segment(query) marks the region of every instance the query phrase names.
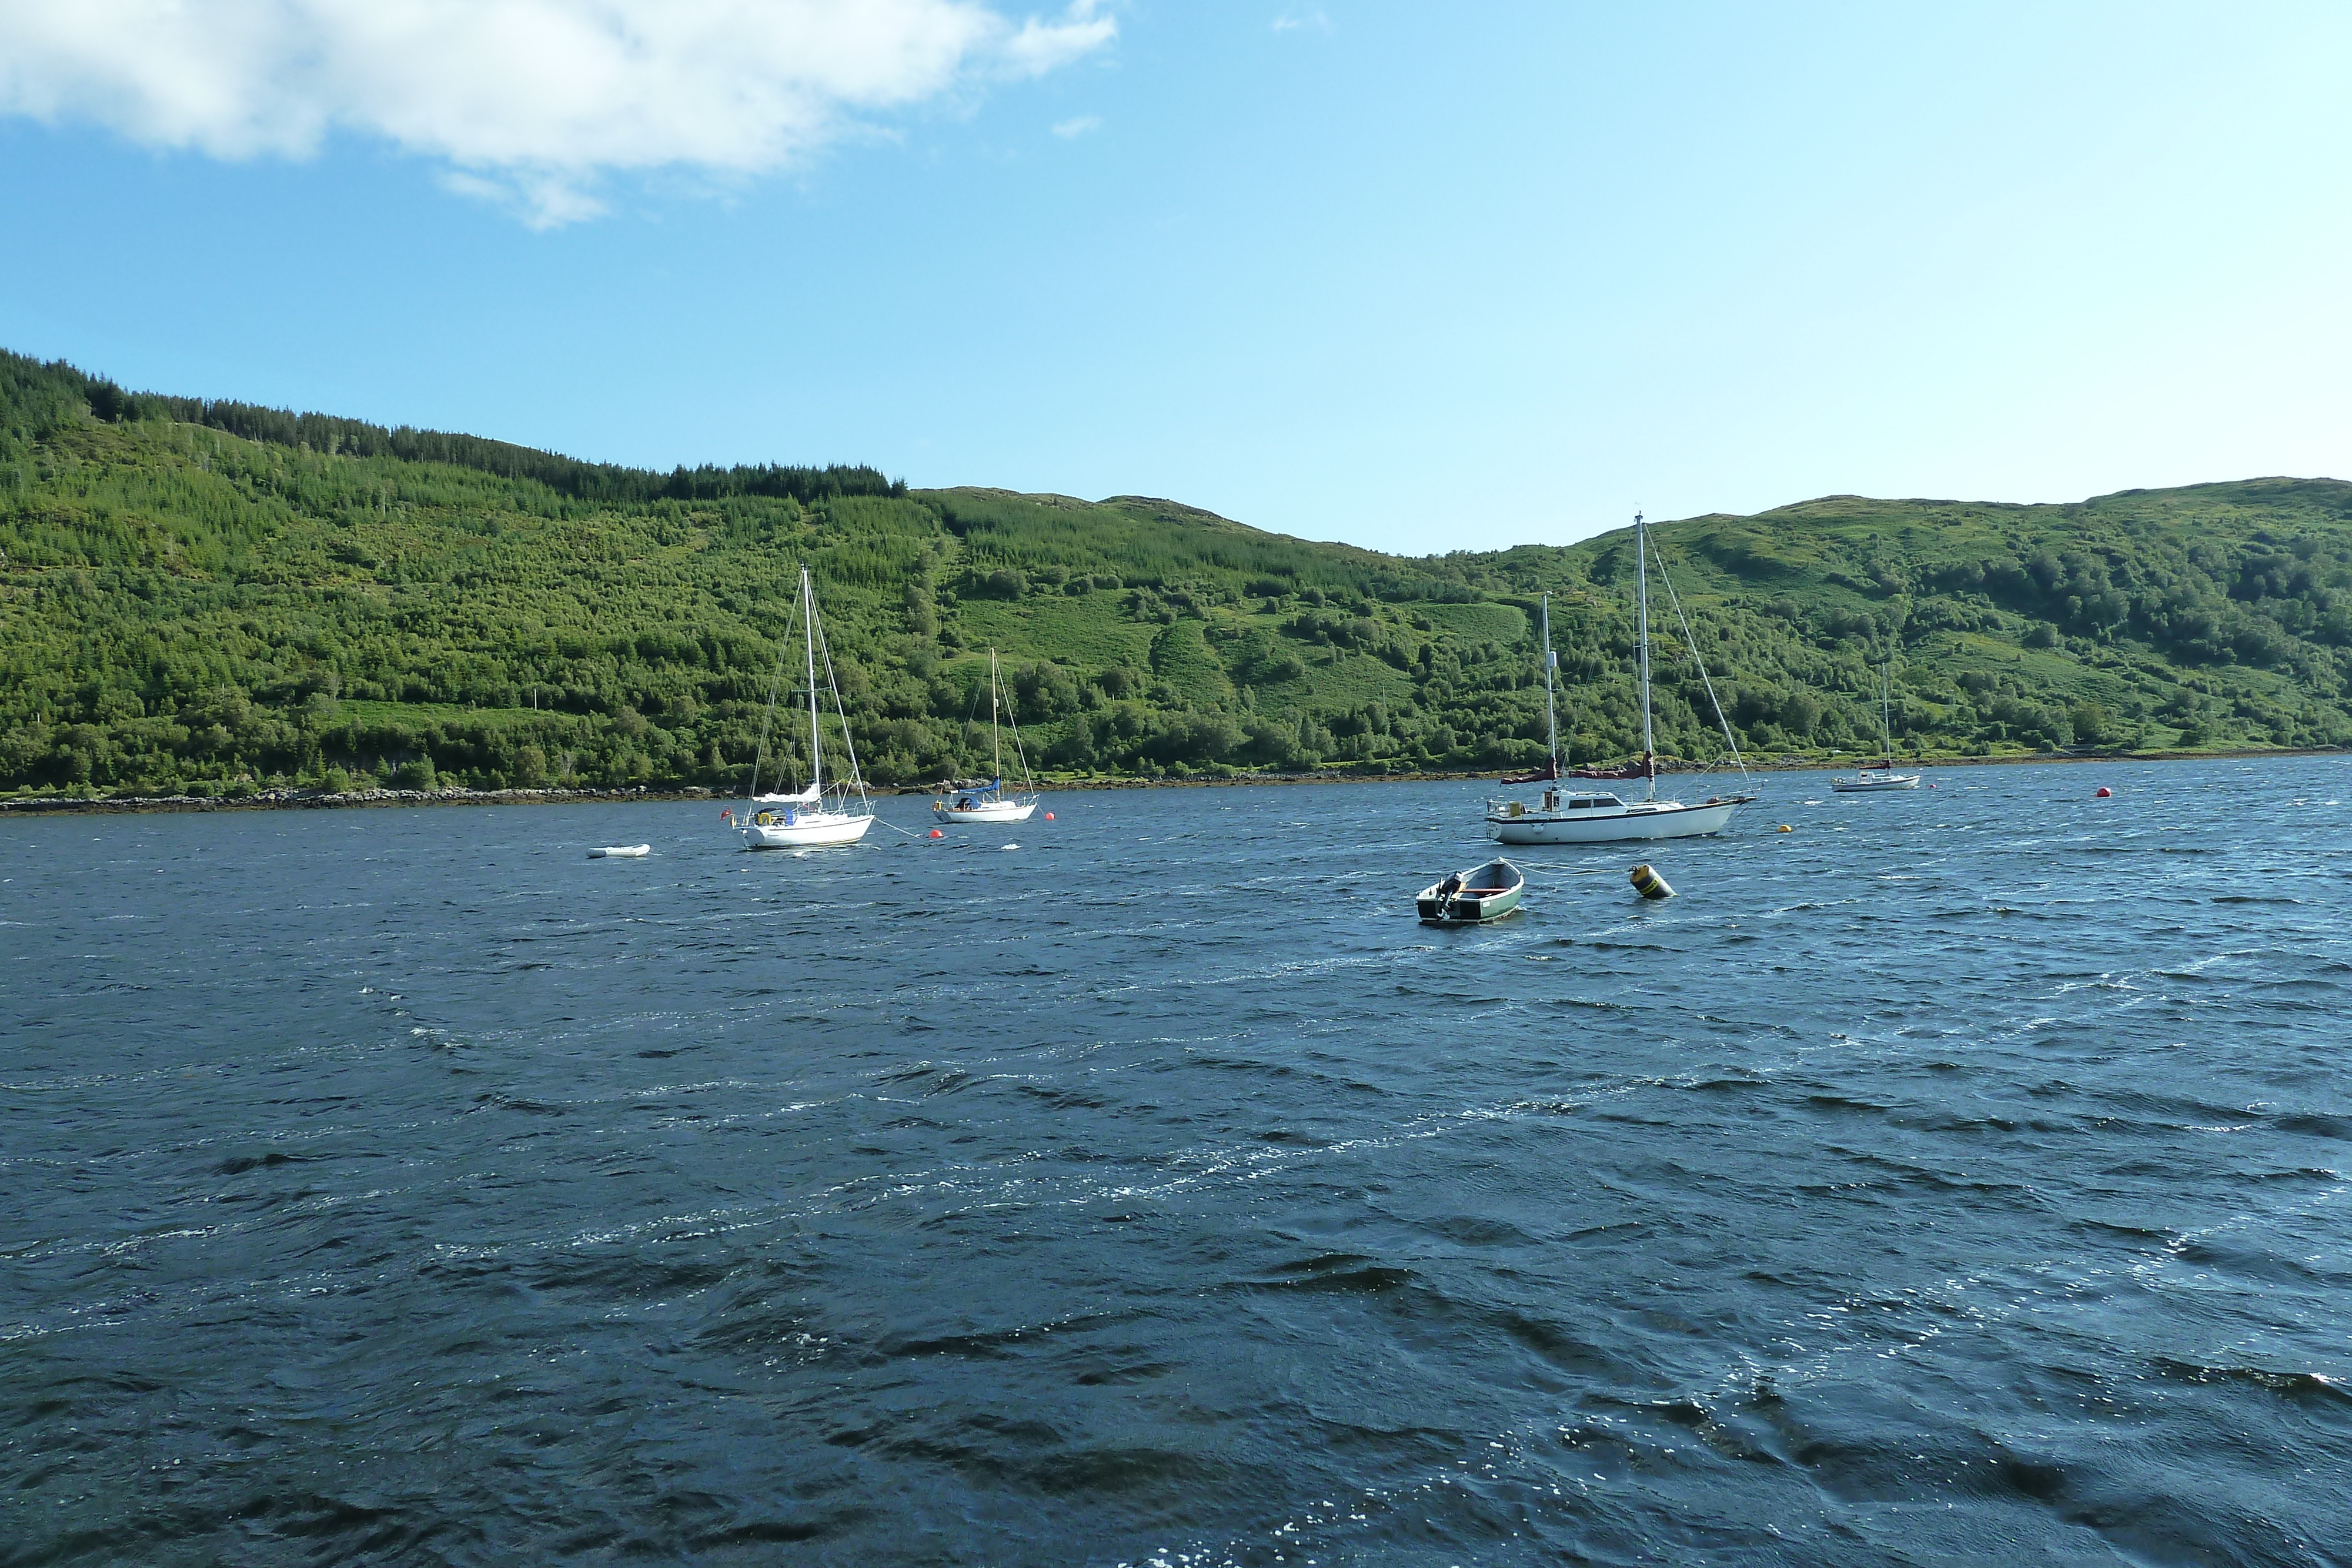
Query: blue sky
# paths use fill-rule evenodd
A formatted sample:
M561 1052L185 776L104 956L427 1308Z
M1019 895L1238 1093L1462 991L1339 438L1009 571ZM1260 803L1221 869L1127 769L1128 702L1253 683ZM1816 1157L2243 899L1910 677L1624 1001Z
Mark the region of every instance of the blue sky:
M1115 0L1033 11L999 0L813 0L871 28L778 38L761 0L677 0L701 29L602 62L530 31L560 13L625 16L638 0L495 0L512 33L347 41L349 64L321 77L271 39L331 11L314 0L221 0L247 30L207 54L124 17L74 37L5 0L0 30L0 343L155 388L460 430L630 464L865 461L924 484L1171 497L1270 529L1411 553L1580 538L1630 518L1750 510L1834 492L2030 501L2261 474L2352 476L2351 7L1979 6L1173 4Z

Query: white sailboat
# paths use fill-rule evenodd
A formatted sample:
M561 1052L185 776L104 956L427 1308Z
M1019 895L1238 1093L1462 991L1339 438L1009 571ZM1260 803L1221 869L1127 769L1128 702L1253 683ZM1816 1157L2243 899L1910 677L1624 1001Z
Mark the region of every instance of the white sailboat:
M1891 743L1891 664L1882 664L1882 734L1885 756L1883 763L1864 763L1855 777L1833 776L1830 787L1836 792L1874 792L1917 789L1922 781L1922 774L1896 772Z
M953 789L947 798L931 802L936 818L950 822L1011 823L1027 821L1039 804L1020 737L1010 693L1003 689L996 650L989 648L993 776L987 783ZM1024 794L1007 795L1003 789L1001 718L1011 727L1018 761L1022 769Z
M805 787L791 793L759 793L758 783L786 653L782 647L751 780L751 794L744 815L736 824L748 850L797 848L855 842L863 837L874 821L872 802L862 779L828 650L824 646L809 570L803 566L801 576L810 727L810 778ZM824 772L821 717L815 677L821 652L839 724L841 742L848 762L848 780L834 785L834 803L829 805Z
M1643 732L1640 775L1646 788L1641 801L1627 801L1613 792L1591 788L1564 788L1558 780L1556 720L1553 724L1553 756L1546 776L1550 781L1534 807L1519 800L1489 800L1486 819L1490 837L1513 845L1614 842L1711 835L1727 828L1739 806L1757 799L1753 793L1717 797L1696 803L1658 800L1651 688L1647 569L1652 553L1643 516L1636 514L1639 681ZM1661 576L1735 759L1747 772L1685 616L1661 562ZM1549 710L1554 657L1549 643L1547 595L1544 612L1545 657Z

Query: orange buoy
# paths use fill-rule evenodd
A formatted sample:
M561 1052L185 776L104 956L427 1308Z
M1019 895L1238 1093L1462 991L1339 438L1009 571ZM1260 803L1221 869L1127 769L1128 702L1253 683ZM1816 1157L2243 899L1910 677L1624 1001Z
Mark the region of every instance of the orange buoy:
M2104 799L2112 797L2112 790L2107 787L2102 786L2095 791L2095 798Z
M1629 880L1635 890L1645 899L1661 900L1673 896L1675 891L1648 863L1642 863L1633 868Z
M943 833L941 830L935 828L929 831L928 836L932 839L939 839L943 837Z

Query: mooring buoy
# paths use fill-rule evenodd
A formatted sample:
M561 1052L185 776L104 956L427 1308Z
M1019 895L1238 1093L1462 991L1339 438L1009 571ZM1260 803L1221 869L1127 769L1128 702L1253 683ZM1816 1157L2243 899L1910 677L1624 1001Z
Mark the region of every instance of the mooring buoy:
M1635 865L1630 874L1630 881L1634 889L1645 899L1661 900L1674 896L1674 890L1648 863Z

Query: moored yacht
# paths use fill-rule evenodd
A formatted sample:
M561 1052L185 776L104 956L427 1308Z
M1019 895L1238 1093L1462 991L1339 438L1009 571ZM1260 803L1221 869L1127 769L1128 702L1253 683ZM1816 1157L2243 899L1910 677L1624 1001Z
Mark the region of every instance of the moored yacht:
M780 646L778 672L772 689L752 776L751 798L735 823L748 850L799 848L854 842L863 838L874 821L871 801L862 779L829 653L824 646L809 570L803 566L801 576L810 727L808 783L799 791L760 793L758 786L784 662L785 646ZM833 802L829 804L824 769L822 726L815 675L821 652L839 724L841 743L848 766L847 781L835 784Z
M1832 790L1839 792L1873 792L1917 789L1922 780L1922 774L1897 772L1892 749L1891 730L1891 663L1883 663L1881 685L1882 709L1882 734L1885 749L1884 761L1864 764L1853 778L1836 776L1831 780Z
M1643 516L1637 514L1635 524L1637 566L1638 672L1643 733L1638 776L1644 784L1643 800L1630 803L1612 792L1549 786L1534 807L1518 800L1489 800L1486 819L1489 834L1499 842L1517 845L1611 842L1711 835L1727 829L1738 807L1757 798L1753 793L1714 797L1696 804L1656 799L1656 763L1651 690L1647 569L1652 553ZM1555 657L1550 647L1547 596L1544 621L1548 722L1552 739L1549 779L1559 778L1556 719L1549 719ZM1661 577L1712 703L1715 693L1662 562ZM1717 716L1735 762L1738 761L1738 745L1717 702Z
M1010 823L1028 821L1040 803L1027 765L1010 693L1003 690L997 653L992 645L989 651L994 776L985 782L956 786L944 798L931 802L937 819L950 822ZM1021 765L1025 793L1010 795L1004 791L1002 760L1002 724L1010 723L1017 760Z

